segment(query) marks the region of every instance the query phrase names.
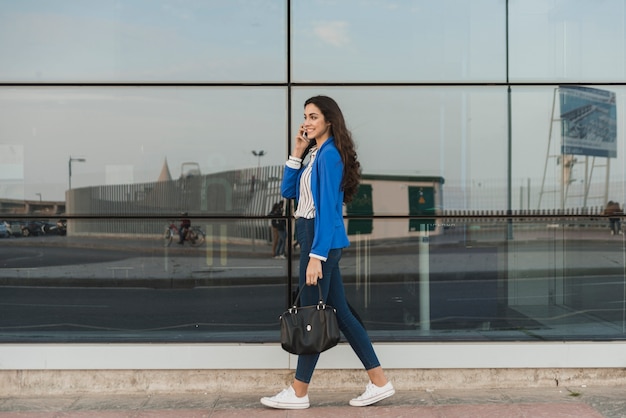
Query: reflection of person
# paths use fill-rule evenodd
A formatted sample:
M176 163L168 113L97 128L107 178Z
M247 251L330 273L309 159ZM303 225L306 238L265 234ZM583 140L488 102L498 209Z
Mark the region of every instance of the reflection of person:
M188 231L191 226L191 220L185 217L188 216L187 212L184 212L180 214L184 217L181 221L179 229L179 244L183 245Z
M298 239L297 236L297 229L294 225L293 245L293 249L296 250L296 249L299 245Z
M273 258L285 259L286 226L286 221L283 219L272 219L271 223L274 234L273 235L274 242L273 247ZM282 200L275 204L270 215L275 216L283 216L284 208L283 209L284 204Z
M604 213L605 215L609 216L609 224L611 235L622 234L621 227L621 221L620 217L611 215L621 215L622 211L618 202L609 201L606 206Z
M274 257L276 254L276 250L278 243L278 230L275 224L274 220L270 221L272 232L272 256ZM272 207L271 211L269 212L268 216L279 216L279 212L281 202L276 202ZM280 214L282 214L281 210Z
M293 155L287 160L281 188L284 198L297 199L298 203L295 213L298 238L301 247L299 287L320 285L326 302L335 308L340 329L361 361L370 379L364 393L350 401L351 406L367 406L393 395L395 390L385 375L366 331L352 313L347 302L339 266L343 248L350 245L343 221L343 203L351 201L357 189L360 178L360 165L357 159L353 141L340 109L334 100L325 96L315 96L306 101L304 120L296 137ZM270 407L282 409L304 409L309 407L308 386L320 354L299 356L294 380L291 386L274 396L261 398L261 403ZM302 290L301 305L317 304L319 291L312 286ZM303 155L309 142L315 141L308 165L301 168Z

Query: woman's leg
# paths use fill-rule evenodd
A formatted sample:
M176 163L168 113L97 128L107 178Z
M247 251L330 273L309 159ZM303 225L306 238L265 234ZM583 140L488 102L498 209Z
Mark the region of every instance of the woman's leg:
M299 266L299 288L302 290L300 302L300 306L304 306L316 304L319 293L317 288L306 286L306 269L307 267L314 234L314 220L298 218L296 222L297 239L301 246ZM297 396L302 396L307 393L309 383L316 365L319 358L319 354L311 355L299 355L294 382L293 386ZM324 286L322 286L322 291L324 295ZM323 280L319 280L321 286Z
M278 230L278 243L277 248L275 254L278 256L284 256L285 254L286 233L286 230Z
M365 329L349 308L345 295L344 287L339 267L342 251L334 248L329 254L327 261L323 263L323 278L317 282L321 288L325 301L336 309L339 327L364 366L372 383L379 387L387 384L387 379L373 348L371 341ZM308 388L314 369L319 358L319 354L314 355L299 355L294 388L299 396L303 396ZM315 287L309 287L302 290L301 305L309 305L317 303L318 292ZM301 271L301 278L306 270L306 265L303 261L305 257L308 263L308 249L301 256L301 266L305 266ZM299 286L306 286L302 279Z
M328 299L328 303L337 310L337 317L340 329L361 361L368 374L371 383L367 384L365 391L359 396L349 401L351 406L361 407L373 404L396 394L392 384L387 379L373 348L371 341L365 329L359 320L355 316L349 306L345 295L345 291L339 268L337 263L335 270L332 275Z
M314 354L310 355L299 355L294 382L293 386L297 396L304 396L308 391L308 386L312 377L315 367L319 359L320 354ZM306 268L308 261L311 241L306 240L306 244L302 248L300 263L300 281L299 285L302 290L300 304L302 306L314 305L318 303L319 297L319 291L316 286L306 286L305 281ZM332 250L326 262L322 263L322 279L318 280L318 285L321 289L324 300L328 303L329 297L329 292L334 282L333 272L334 272L341 255L341 250Z
M346 299L338 263L341 258L341 249L331 250L327 261L322 264L323 278L317 282L321 289L325 301L336 309L340 328L365 367L371 382L383 392L376 392L372 395L372 388L368 385L363 395L350 401L350 405L359 406L369 405L392 395L395 391L386 378L374 351L368 335L361 323L355 317L349 307ZM295 378L290 388L273 398L263 398L260 402L272 407L289 409L309 406L308 395L308 387L319 357L319 353L312 355L299 355ZM300 257L299 286L303 290L300 297L300 306L317 304L319 292L315 287L306 287L306 273L313 236L313 221L298 219L296 223L297 237L302 249ZM287 406L278 399L292 388L297 399L289 398L292 405Z
M377 373L381 372L380 363L376 355L369 337L366 330L360 322L354 315L348 305L339 265L337 260L333 267L332 275L327 302L336 309L338 322L340 329L361 361L368 374L373 370L372 375L376 381L383 381L382 385L386 384L386 379L384 379L384 373L381 377ZM333 252L339 251L338 259L341 255L341 250L332 250L329 259L330 261ZM379 372L374 369L380 369Z
M277 247L278 243L278 229L274 227L272 227L272 256L276 256L278 255L276 252Z
M304 409L309 407L308 390L309 383L319 355L303 356L298 356L298 364L294 381L291 386L272 397L267 397L261 398L261 403L267 406L280 409ZM317 303L317 299L311 302L311 290L315 290L316 299L318 294L317 289L306 287L306 269L308 262L308 255L311 249L313 234L313 220L296 219L296 228L298 240L302 245L302 250L300 258L299 281L300 289L303 289L299 302L300 306Z

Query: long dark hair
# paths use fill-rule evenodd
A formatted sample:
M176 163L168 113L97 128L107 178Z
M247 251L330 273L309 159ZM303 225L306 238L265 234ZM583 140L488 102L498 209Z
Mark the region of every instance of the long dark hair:
M344 203L350 203L357 191L361 176L361 166L358 160L352 135L346 126L343 115L337 103L331 97L318 95L310 98L305 103L305 105L312 104L318 107L325 118L326 122L330 122L331 135L334 137L335 144L339 152L344 165L342 184L342 188L344 192Z

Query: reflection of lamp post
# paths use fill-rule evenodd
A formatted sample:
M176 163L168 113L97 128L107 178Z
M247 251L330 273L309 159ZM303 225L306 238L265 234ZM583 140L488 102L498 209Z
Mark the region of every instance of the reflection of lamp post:
M252 153L254 156L258 157L258 166L260 169L260 161L261 157L265 155L265 151L261 150L257 152L258 151L253 150Z
M42 194L40 193L35 193L35 195L39 196L39 200L41 203L42 199Z
M256 174L253 174L251 180L251 193L255 192L254 191L255 184L257 177L260 177L260 161L261 157L265 155L265 151L261 150L257 151L253 150L252 154L258 158L258 163L257 170Z
M72 162L86 162L86 159L84 158L73 158L70 156L68 164L69 170L69 188L71 191L71 186L72 168Z

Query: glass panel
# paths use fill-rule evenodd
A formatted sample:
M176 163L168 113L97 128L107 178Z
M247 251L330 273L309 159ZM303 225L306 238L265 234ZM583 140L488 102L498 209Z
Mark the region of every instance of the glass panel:
M502 81L506 80L505 3L498 0L449 0L437 1L419 0L389 3L383 1L363 3L359 0L332 2L318 0L292 2L292 61L293 81L308 82L409 82Z
M97 0L26 0L17 2L5 1L0 5L0 56L12 58L0 61L0 80L14 82L133 82L182 82L209 81L224 82L247 81L286 82L286 2L282 0L251 0L163 1L156 4L149 0L134 0L119 2L105 2Z
M344 251L341 263L343 280L349 302L376 341L449 340L495 341L500 340L553 341L598 338L625 339L626 335L624 290L626 285L622 243L624 236L609 236L605 219L586 217L557 217L551 216L508 219L501 217L473 217L467 213L457 216L441 216L435 219L436 231L422 233L409 230L409 219L373 219L372 233L352 236L352 245Z
M352 245L346 249L341 263L347 298L375 341L449 340L488 341L508 340L573 340L603 338L624 339L626 334L624 290L626 285L623 252L624 235L608 235L606 219L586 216L532 216L512 219L476 217L466 214L436 216L434 231L411 232L409 219L373 219L372 232L350 236ZM272 258L269 221L204 219L195 217L191 223L205 234L203 244L168 245L163 234L130 238L79 235L34 237L16 240L0 239L4 261L0 273L3 286L0 296L0 341L278 341L277 317L287 301L286 273L289 261ZM125 223L125 230L133 231L133 222L153 223L164 231L167 224L159 220L132 220ZM290 244L288 248L295 276L300 249ZM93 220L73 220L69 227L84 231ZM265 230L264 238L241 237L242 231Z
M563 82L609 82L624 80L626 73L626 2L622 0L608 0L597 2L581 0L510 0L509 4L510 80L515 82L532 81Z
M622 110L626 104L626 88L618 86L597 86L590 88L547 86L543 87L514 87L512 95L512 119L513 153L512 175L513 183L512 208L518 210L547 210L564 209L572 213L601 213L610 199L623 204L626 189L625 178L624 119Z
M536 219L533 224L515 225L515 239L509 247L508 262L509 267L508 296L509 307L518 313L534 319L538 324L537 328L526 331L532 339L572 339L601 338L622 339L626 337L625 309L626 301L624 296L626 288L624 258L623 235L611 236L608 232L608 220L601 218L565 217Z
M88 196L88 200L73 208L74 214L126 214L165 213L202 210L206 213L232 213L238 208L246 207L245 215L266 215L270 203L257 200L269 193L277 193L277 179L286 157L286 98L283 90L276 88L127 87L35 88L0 88L0 134L4 140L0 178L0 198L26 200L36 205L41 201L65 205L65 192L69 187ZM123 202L131 203L124 209L119 209ZM263 195L255 195L261 188L265 191Z
M302 120L303 104L311 95L324 94L334 98L342 109L348 128L352 131L365 178L370 182L380 179L394 179L399 181L396 189L386 189L387 196L380 196L374 207L374 215L410 215L409 185L442 188L443 192L434 199L438 209L506 209L507 141L507 93L504 87L452 87L444 88L404 87L400 88L368 87L364 88L296 88L293 93L292 128L297 130Z
M0 251L3 261L0 271L0 341L258 341L278 340L278 316L287 303L287 261L274 259L271 255L269 220L224 220L192 218L192 227L199 229L198 238L188 237L182 246L165 238L166 222L161 220L139 219L125 221L69 220L67 236L49 234L21 239L0 239ZM109 223L111 233L119 227L128 234L84 234L98 222ZM146 225L159 232L150 235L135 233ZM248 233L254 230L260 235L255 239Z

